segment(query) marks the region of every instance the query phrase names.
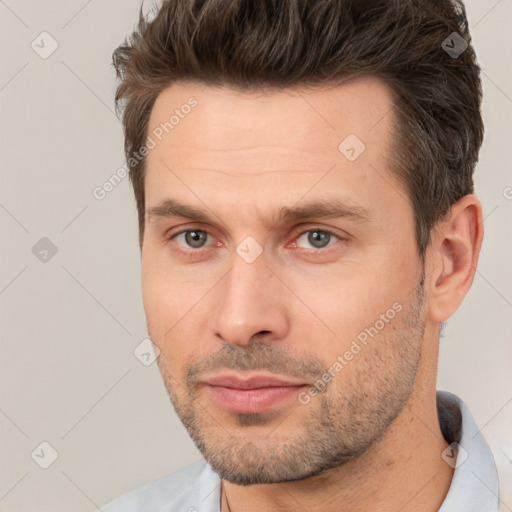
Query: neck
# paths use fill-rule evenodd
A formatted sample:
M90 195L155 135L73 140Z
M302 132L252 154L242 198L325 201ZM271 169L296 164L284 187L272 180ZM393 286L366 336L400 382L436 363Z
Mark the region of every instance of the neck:
M420 364L415 387L408 402L382 439L357 458L340 467L301 481L247 486L239 486L223 480L222 512L260 512L310 510L318 512L364 512L371 510L378 512L434 512L439 510L449 489L454 470L441 459L441 453L448 445L441 432L437 416L436 397L436 371L429 372L424 369L436 365ZM426 337L422 359L437 358L437 343Z

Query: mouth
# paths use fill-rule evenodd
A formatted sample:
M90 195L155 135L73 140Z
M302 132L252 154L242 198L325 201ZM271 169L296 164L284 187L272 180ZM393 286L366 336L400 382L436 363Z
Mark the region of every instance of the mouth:
M203 380L201 383L211 398L220 406L233 412L246 413L255 413L267 411L284 401L296 398L300 391L311 385L303 381L297 381L266 375L253 375L247 378L243 378L238 375L230 374L224 374Z

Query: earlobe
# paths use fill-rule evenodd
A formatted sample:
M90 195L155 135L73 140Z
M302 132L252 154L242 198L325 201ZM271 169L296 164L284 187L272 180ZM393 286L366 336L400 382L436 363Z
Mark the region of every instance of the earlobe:
M483 237L483 226L482 211L480 201L473 195L466 195L453 205L451 211L445 220L441 221L433 231L432 238L427 257L430 278L428 282L429 288L429 320L438 323L444 322L455 313L466 295L473 281Z

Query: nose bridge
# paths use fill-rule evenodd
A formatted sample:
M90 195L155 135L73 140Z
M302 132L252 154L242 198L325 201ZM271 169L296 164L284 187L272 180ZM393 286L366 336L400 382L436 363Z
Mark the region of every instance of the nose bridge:
M238 254L234 254L231 271L219 285L215 299L216 306L209 322L209 326L213 333L227 342L238 344L249 344L253 336L264 331L267 339L274 339L284 336L288 327L288 320L284 305L279 298L282 294L275 288L279 286L268 267L265 258L260 256L251 262Z

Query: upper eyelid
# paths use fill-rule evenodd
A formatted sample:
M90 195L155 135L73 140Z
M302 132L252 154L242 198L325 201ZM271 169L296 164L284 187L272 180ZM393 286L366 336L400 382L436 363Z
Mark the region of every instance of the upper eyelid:
M308 232L317 231L323 232L335 237L339 240L336 241L341 241L345 239L347 239L331 230L327 229L312 228L300 232L296 235L294 235L293 239L295 244L297 243L296 241L302 236ZM335 244L331 244L322 248L313 249L308 249L310 250L328 250L329 246L330 247Z
M328 228L324 228L320 226L313 227L306 229L300 229L299 227L292 231L292 236L294 240L307 233L314 231L319 231L327 233L336 237L340 240L342 240L345 238L340 234L336 233L333 229ZM197 231L205 232L210 237L217 238L209 231L201 227L196 227L192 226L176 232L166 237L170 240L173 239L180 235L188 232ZM207 246L196 249L196 252L207 247Z
M342 238L342 236L338 234L333 230L331 230L327 228L322 228L316 227L318 228L312 228L300 231L298 231L296 235L293 235L296 237L301 236L309 232L316 231L327 233L331 235L333 235L339 238Z
M171 240L175 238L180 235L184 234L188 232L199 231L204 232L209 236L215 238L208 230L191 227L192 228L183 229L174 233L171 235L164 235L167 239Z
M341 238L341 235L337 234L334 229L321 227L322 226L314 226L307 229L303 229L297 228L291 231L295 235L293 236L298 236L311 231L319 231L326 232L332 234ZM180 234L193 231L199 231L206 232L208 235L213 236L209 230L202 227L191 226L176 232L171 235L168 235L168 238L172 238Z

